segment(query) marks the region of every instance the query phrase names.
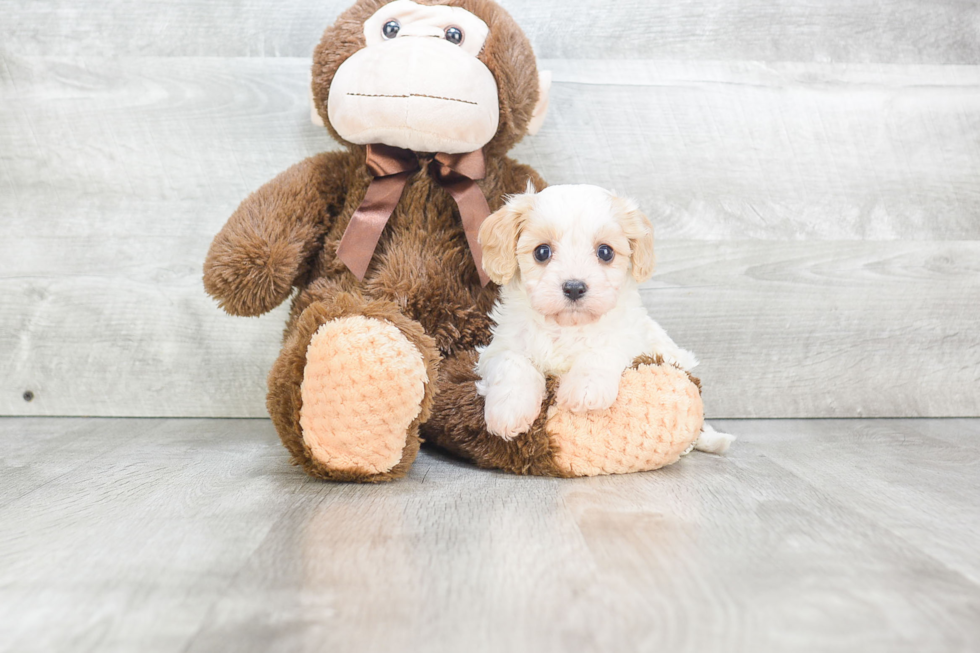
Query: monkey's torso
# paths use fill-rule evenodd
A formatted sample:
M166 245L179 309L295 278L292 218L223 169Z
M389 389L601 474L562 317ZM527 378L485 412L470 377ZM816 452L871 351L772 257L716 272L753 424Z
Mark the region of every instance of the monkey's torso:
M482 288L453 197L427 173L431 155L419 155L420 169L412 175L380 238L364 280L360 282L337 257L337 248L354 212L364 197L372 178L365 166L363 148L353 148L345 153L332 153L330 167L318 167L317 173L324 175L341 175L347 192L343 198L336 198L323 217L322 241L310 262L309 271L297 284L300 291L293 301L287 335L303 310L313 302L331 299L340 293L349 293L367 298L388 300L397 304L404 315L419 322L436 343L443 357L487 343L490 335L488 314L497 295L497 287L492 284ZM487 175L479 184L492 210L499 209L506 195L522 192L530 179L539 189L545 185L533 169L504 157L486 161ZM336 165L341 154L342 167Z

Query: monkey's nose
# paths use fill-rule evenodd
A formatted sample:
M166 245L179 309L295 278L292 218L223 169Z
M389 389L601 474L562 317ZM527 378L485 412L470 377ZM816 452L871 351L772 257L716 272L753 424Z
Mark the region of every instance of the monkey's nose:
M564 295L574 302L578 300L586 294L588 288L585 282L580 280L570 280L563 283L562 288Z

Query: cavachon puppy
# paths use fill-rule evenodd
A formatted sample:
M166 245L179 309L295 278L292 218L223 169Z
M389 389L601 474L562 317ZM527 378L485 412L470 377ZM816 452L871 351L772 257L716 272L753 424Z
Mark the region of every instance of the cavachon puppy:
M492 343L479 349L477 390L485 399L485 420L490 433L508 440L527 432L539 415L546 392L546 376L559 376L557 404L574 412L608 409L616 400L623 371L640 355L656 356L687 372L699 363L692 353L679 347L648 314L640 299L639 284L651 277L654 265L654 241L652 224L635 203L592 185L551 186L537 194L531 186L524 194L511 197L505 206L485 220L480 231L484 270L501 286L500 296L491 313L494 325ZM719 453L727 449L733 438L705 426L695 448Z

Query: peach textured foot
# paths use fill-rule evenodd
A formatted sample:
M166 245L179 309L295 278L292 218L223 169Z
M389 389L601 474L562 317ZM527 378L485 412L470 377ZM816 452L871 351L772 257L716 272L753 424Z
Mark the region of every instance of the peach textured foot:
M407 439L407 429L420 413L427 374L421 353L396 327L385 321L359 316L352 316L333 320L322 325L313 336L307 351L307 359L301 391L303 403L300 416L303 438L313 456L329 468L375 474L387 472L400 461Z
M703 407L699 391L683 371L668 365L642 365L624 372L617 401L608 410L577 413L551 406L545 427L556 448L555 461L562 473L575 476L590 476L651 470L673 463L697 439L703 420Z

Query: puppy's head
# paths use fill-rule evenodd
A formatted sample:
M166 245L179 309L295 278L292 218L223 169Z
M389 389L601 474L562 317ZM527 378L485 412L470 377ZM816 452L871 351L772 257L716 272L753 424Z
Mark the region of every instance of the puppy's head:
M641 283L652 275L654 260L652 225L632 201L619 198L598 187L585 185L553 186L537 194L531 186L526 193L511 197L505 206L487 218L480 229L479 240L483 247L483 267L491 279L500 286L515 281L523 284L533 309L563 326L589 324L616 306L622 286L631 279Z

